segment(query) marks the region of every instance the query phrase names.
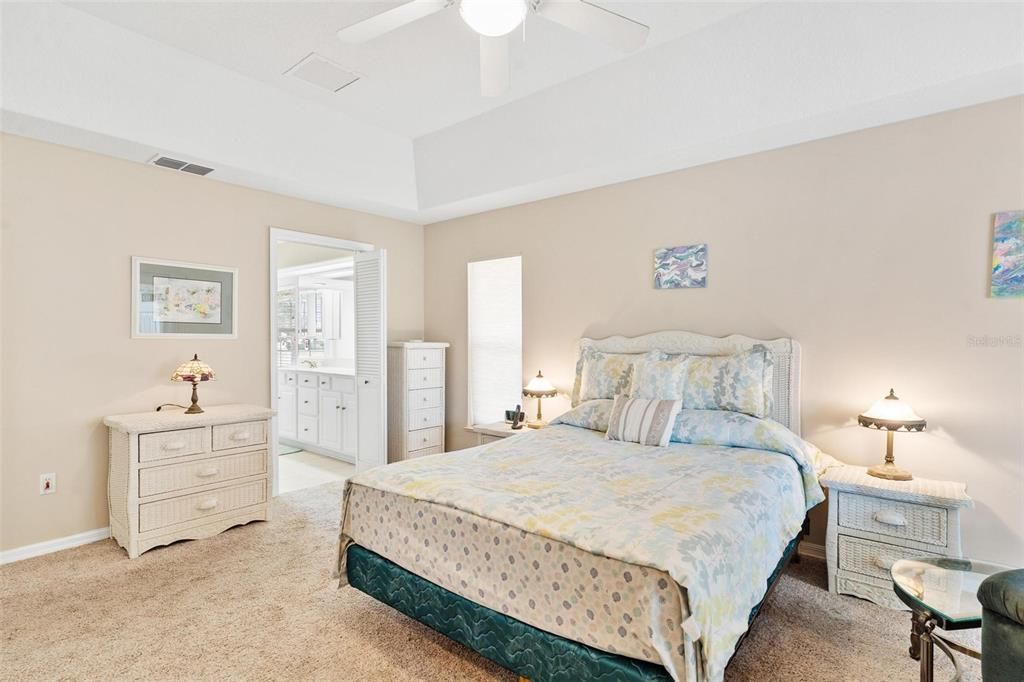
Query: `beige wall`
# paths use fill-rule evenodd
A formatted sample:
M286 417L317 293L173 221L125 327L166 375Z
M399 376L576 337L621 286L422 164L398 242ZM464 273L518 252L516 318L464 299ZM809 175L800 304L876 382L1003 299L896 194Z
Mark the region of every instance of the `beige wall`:
M218 381L200 387L203 403L250 402L269 405L268 228L274 226L369 242L389 250L389 329L394 338L422 335L423 232L421 226L293 199L17 137L0 137L3 167L2 304L2 516L0 547L8 549L106 526L106 432L100 421L105 414L148 410L162 402L187 400L188 388L167 381L174 367L195 351L218 371ZM130 257L136 255L239 267L239 338L235 340L131 340L130 335ZM57 472L57 493L44 497L38 495L38 475Z
M882 459L883 434L854 426L854 416L893 387L930 421L926 434L896 435L897 461L922 477L965 480L978 506L964 515L964 545L968 554L1024 565L1024 358L1024 299L996 300L987 297L993 212L1024 207L1024 98L1017 98L428 226L425 230L427 339L451 341L448 369L448 447L458 449L474 442L462 429L466 421L466 262L522 253L524 272L524 375L542 369L560 389L571 388L576 339L681 328L718 336L738 332L761 338L792 336L803 344L803 427L805 437L849 463L868 464ZM701 242L710 245L707 289L657 291L652 288L652 251L658 247ZM815 540L821 543L825 519L820 508L812 518ZM972 339L1009 337L1008 345L977 345ZM565 408L553 403L550 416Z

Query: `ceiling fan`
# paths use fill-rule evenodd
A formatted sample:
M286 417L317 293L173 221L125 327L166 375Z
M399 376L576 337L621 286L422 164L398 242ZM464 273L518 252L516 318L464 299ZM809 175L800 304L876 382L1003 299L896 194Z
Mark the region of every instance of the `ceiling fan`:
M586 0L412 0L399 6L342 29L337 34L342 41L352 44L363 43L432 14L458 5L460 16L467 25L480 35L480 79L481 91L484 96L498 96L507 91L510 81L509 34L521 25L530 11L540 16L577 32L593 36L612 46L628 51L639 48L645 43L649 30L648 26L593 4Z

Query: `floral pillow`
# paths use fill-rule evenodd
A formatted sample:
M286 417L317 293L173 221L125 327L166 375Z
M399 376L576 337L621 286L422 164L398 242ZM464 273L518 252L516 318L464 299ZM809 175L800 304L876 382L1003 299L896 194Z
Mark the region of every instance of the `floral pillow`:
M580 375L579 393L577 403L600 399L611 399L620 394L627 393L630 389L633 367L640 359L661 359L665 357L663 353L656 351L644 354L605 353L591 348L585 348L581 359L582 367Z
M682 400L684 409L725 410L743 413L760 418L769 417L773 407L772 393L773 365L771 353L761 346L748 351L728 356L689 356L686 366L684 390Z
M550 424L564 424L592 430L604 432L608 430L609 418L612 408L613 400L600 399L582 403L552 420Z
M680 355L666 359L645 358L635 363L632 374L632 378L629 396L634 398L668 400L679 400L683 399L687 368L691 356L685 355Z

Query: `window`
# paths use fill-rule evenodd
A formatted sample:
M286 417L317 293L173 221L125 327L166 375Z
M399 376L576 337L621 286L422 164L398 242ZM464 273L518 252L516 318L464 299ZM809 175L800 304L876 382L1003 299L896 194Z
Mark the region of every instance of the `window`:
M504 411L522 403L522 277L521 256L468 263L468 328L469 424L493 423L504 419Z

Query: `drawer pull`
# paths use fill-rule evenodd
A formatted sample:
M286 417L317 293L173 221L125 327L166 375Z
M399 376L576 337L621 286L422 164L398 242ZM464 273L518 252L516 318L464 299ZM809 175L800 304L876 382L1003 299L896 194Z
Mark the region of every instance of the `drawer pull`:
M309 404L309 400L303 400L304 404Z
M424 417L423 420L425 424L431 420L427 417Z
M168 451L176 451L184 449L186 446L185 442L181 441L173 441L161 445L161 449Z
M886 570L891 569L893 564L894 564L895 560L889 557L881 556L875 556L873 560L874 565L881 569Z
M427 362L428 361L428 357L427 356L423 356L422 358L423 362Z
M241 432L236 432L231 435L230 438L233 441L238 441L249 440L251 437L248 432L240 431Z
M201 470L196 473L196 477L206 478L214 476L218 474L218 469L212 466Z
M906 526L906 519L902 514L896 511L881 510L874 513L872 518L878 522L887 525L901 527Z
M202 511L208 511L216 508L218 504L218 500L215 498L210 498L200 502L197 506L197 510Z
M429 398L425 396L423 398L423 402L429 402Z
M425 443L429 442L429 441L428 437L423 437L422 442Z
M336 410L344 409L340 406L340 405L336 405Z

